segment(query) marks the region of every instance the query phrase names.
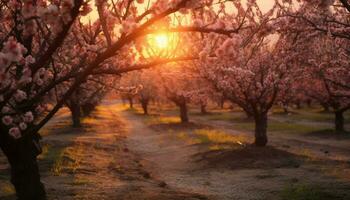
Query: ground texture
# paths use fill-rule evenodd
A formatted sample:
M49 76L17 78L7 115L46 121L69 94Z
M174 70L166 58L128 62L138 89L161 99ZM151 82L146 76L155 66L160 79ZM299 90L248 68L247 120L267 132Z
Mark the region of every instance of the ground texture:
M49 198L62 200L81 199L101 200L105 199L128 200L198 200L202 199L233 200L273 200L284 199L288 200L307 199L308 195L318 199L330 200L334 199L345 200L350 199L350 139L336 139L313 136L271 133L271 146L264 148L258 148L248 145L252 138L250 131L236 131L228 121L212 120L198 116L192 118L192 122L185 125L170 121L153 120L157 117L145 117L135 112L128 111L120 104L105 103L90 117L83 120L83 128L71 128L69 114L66 110L62 110L45 128L42 132L45 138L43 142L44 152L39 158L42 179L45 184ZM0 199L15 199L13 189L8 180L8 166L5 158L0 155Z

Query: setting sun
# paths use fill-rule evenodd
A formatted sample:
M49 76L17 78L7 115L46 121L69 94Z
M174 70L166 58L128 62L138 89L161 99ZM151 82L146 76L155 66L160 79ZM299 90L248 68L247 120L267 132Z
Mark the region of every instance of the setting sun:
M157 47L162 49L167 48L169 43L169 39L167 35L163 34L159 34L161 35L156 35L155 38L155 43Z

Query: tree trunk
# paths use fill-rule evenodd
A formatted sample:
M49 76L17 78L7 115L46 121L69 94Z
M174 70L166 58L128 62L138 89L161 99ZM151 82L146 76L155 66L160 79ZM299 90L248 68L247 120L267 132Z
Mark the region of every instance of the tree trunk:
M133 98L128 98L129 103L129 107L132 108L133 108Z
M335 130L338 132L343 132L345 130L344 127L344 118L343 113L345 112L341 111L336 111L335 114Z
M285 103L282 105L284 113L287 114L289 113L289 107L288 103Z
M189 122L188 113L187 106L186 102L179 104L180 112L180 116L182 124L183 123L185 123Z
M77 128L82 126L80 121L81 115L81 109L79 104L74 104L70 106L70 108L72 116L72 123L73 127Z
M206 105L205 104L201 104L200 108L201 110L201 114L207 114Z
M309 98L309 100L306 100L306 103L309 108L313 107L312 106L312 102Z
M267 135L267 113L261 113L255 115L255 143L253 143L257 146L266 146L267 142L268 142Z
M329 112L329 105L325 103L321 103L321 105L323 108L325 112Z
M148 108L149 100L146 100L142 99L141 101L141 105L145 115L148 115Z
M297 109L301 109L301 102L298 100L295 104Z
M46 200L46 195L44 185L41 183L37 160L37 157L41 152L38 141L40 139L34 139L29 137L20 139L15 141L9 136L0 133L0 146L2 150L8 159L9 163L11 167L11 181L15 188L18 200Z
M96 105L91 103L87 103L81 106L81 108L82 112L84 117L89 116L95 109Z
M220 108L223 109L224 109L225 102L225 98L221 98L219 104Z

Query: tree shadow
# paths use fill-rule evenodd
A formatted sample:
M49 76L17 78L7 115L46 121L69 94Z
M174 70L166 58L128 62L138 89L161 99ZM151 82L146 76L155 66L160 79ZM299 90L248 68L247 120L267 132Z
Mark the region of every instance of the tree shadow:
M253 145L240 145L236 144L233 149L217 150L206 151L193 155L194 160L201 165L201 168L216 168L239 169L262 169L285 168L298 168L305 159L305 157L296 155L291 153L268 146L266 147L257 147Z
M202 124L191 122L184 122L186 123L180 122L173 122L169 123L161 123L153 124L149 125L150 128L156 131L161 132L159 131L170 130L176 131L193 130L206 128L208 129L213 128L209 125Z
M344 131L342 132L336 131L332 129L323 129L325 130L321 130L309 132L303 135L311 137L316 137L324 139L328 139L345 140L350 140L350 131Z

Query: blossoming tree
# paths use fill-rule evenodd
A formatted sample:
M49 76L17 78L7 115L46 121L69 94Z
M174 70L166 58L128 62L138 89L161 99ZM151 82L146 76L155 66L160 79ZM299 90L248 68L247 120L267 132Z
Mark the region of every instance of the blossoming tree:
M43 127L92 74L114 74L119 75L126 72L150 67L155 65L182 60L187 60L193 58L175 57L177 58L148 60L139 62L135 53L135 41L139 38L158 32L157 23L162 20L169 21L171 13L185 14L188 9L204 9L216 2L209 0L157 0L148 5L148 3L140 0L106 1L96 0L94 12L98 12L98 19L94 22L83 23L82 16L88 14L92 5L82 0L73 0L51 1L42 0L36 1L29 0L21 1L10 0L1 2L0 7L1 24L0 41L0 108L1 112L0 135L0 147L8 159L11 166L11 180L14 185L19 199L33 199L37 200L46 199L45 191L40 179L36 158L40 151L38 131ZM234 27L233 30L214 27L195 27L175 24L171 24L163 28L171 32L216 32L222 34L226 34L237 31L241 27ZM64 83L65 86L59 97L52 101L55 90Z

